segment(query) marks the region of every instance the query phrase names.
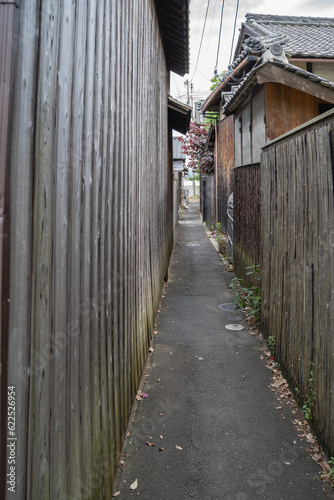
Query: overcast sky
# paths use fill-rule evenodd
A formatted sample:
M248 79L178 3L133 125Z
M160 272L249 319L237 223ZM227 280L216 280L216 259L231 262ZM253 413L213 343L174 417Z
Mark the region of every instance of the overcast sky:
M190 73L182 78L172 73L171 82L171 94L177 98L184 94L186 88L184 83L187 79L193 83L194 92L209 91L211 84L210 80L214 73L217 55L219 27L223 0L210 0L207 19L200 54L199 50L208 2L204 0L190 0ZM239 0L239 8L233 48L233 52L238 39L240 26L245 19L246 13L253 13L321 17L334 17L334 0ZM222 72L228 66L230 57L237 0L225 0L222 30L218 63L218 72ZM198 63L196 73L195 68L198 57Z

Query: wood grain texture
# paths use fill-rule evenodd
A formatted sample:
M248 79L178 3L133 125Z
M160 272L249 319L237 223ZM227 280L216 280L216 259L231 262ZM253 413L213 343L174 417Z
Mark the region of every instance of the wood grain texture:
M72 2L46 0L22 4L21 36L30 38L28 44L21 43L13 134L18 139L13 147L12 160L14 164L11 203L14 208L13 221L12 292L10 361L13 368L8 375L20 391L20 499L111 498L113 480L130 414L153 333L155 316L163 280L167 270L173 235L172 206L172 167L169 145L167 90L169 77L154 0L123 2L100 0Z
M265 83L266 103L266 111L267 141L269 141L318 116L318 104L326 102L316 96L303 92L302 89L297 89L278 83Z
M264 326L269 334L275 336L279 354L294 383L301 391L302 397L306 398L312 388L316 388L314 413L319 416L313 420L317 434L331 455L334 450L334 430L333 426L334 402L333 354L334 342L334 309L333 294L334 272L334 220L333 161L334 155L332 138L334 127L332 118L323 118L306 128L264 148L261 164L262 200L262 252L263 256L262 271L262 313ZM314 372L314 385L310 384L310 373Z
M8 385L16 385L16 404L20 411L16 417L16 429L18 440L16 451L17 460L16 491L17 498L25 498L27 485L26 467L28 451L28 412L29 382L31 366L31 327L30 323L32 314L31 306L32 260L33 216L33 164L34 158L35 110L36 77L37 67L37 46L36 28L39 22L39 1L24 2L20 13L20 38L22 42L17 58L17 68L15 86L13 122L12 129L19 140L12 142L10 163L11 167L11 184L10 188L11 210L11 236L10 289L10 307L8 349ZM8 497L13 494L7 491Z
M216 142L218 142L217 149L217 205L218 217L217 221L221 223L222 230L226 235L228 231L228 226L227 205L230 194L233 192L233 178L234 156L234 118L232 115L227 117L219 123L217 127L218 137Z
M250 283L250 279L247 274L249 266L261 264L261 172L259 163L234 169L234 187L233 200L234 204L233 211L234 222L233 235L233 260L236 275L244 280L246 284Z

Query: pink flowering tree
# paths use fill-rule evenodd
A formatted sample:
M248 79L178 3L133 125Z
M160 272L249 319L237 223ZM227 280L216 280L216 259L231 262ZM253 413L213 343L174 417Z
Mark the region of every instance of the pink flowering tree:
M179 138L179 140L182 144L182 152L187 155L188 161L187 167L205 174L212 174L214 170L214 166L213 151L209 149L205 149L205 146L208 134L208 125L197 125L193 122L191 122L190 129L185 136Z

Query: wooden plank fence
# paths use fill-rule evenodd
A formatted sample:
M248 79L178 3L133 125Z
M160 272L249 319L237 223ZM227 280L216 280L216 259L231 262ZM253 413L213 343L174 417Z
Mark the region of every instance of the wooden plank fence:
M113 479L130 413L153 332L155 314L171 250L173 229L172 212L172 157L168 155L167 95L168 74L154 0L124 2L97 0L66 2L62 0L31 0L20 4L20 50L18 54L12 136L11 171L11 216L12 234L8 384L16 386L17 424L16 499L55 499L110 498Z
M208 228L216 224L216 179L215 175L205 175L201 174L200 179L200 213L201 211L202 222L205 222Z
M317 434L330 454L334 454L334 226L334 186L333 182L334 164L333 136L334 132L334 113L330 112L264 147L261 164L262 186L262 288L263 322L269 334L275 336L279 355L295 386L299 388L304 399L316 388L314 414L318 416L313 421ZM310 381L312 371L314 375L314 382Z
M227 210L229 195L233 192L233 188L234 146L234 118L232 114L217 124L217 146L216 173L217 195L216 205L217 215L217 220L221 225L222 230L227 236L228 230L228 219Z
M234 200L233 213L234 221L233 244L233 260L235 272L238 277L244 279L245 284L249 283L246 267L261 264L261 175L260 164L254 164L245 166L234 168L234 191L233 196Z

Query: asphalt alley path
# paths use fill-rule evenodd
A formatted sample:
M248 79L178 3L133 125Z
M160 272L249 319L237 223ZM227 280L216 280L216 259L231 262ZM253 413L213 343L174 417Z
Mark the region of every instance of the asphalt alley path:
M306 452L306 442L299 439L292 421L295 416L290 407L279 404L276 396L270 389L271 373L260 358L261 339L251 334L246 321L240 321L245 328L241 331L228 331L224 326L233 322L234 313L218 310L218 305L232 302L228 284L233 275L225 271L223 262L207 237L198 215L199 204L193 202L188 209L183 211L180 218L170 268L168 286L163 297L157 335L152 344L155 351L149 354L140 389L149 396L135 402L129 427L129 435L125 442L114 488L119 499L180 500L191 498L203 500L248 500L253 499L288 500L329 499L331 489L315 479L320 469Z

